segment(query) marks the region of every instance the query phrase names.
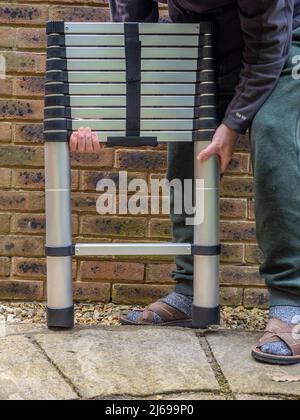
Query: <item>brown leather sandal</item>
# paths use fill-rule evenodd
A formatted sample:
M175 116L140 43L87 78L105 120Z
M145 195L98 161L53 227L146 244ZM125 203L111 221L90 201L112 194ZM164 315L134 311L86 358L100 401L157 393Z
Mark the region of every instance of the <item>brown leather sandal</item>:
M162 326L185 327L192 327L192 319L180 311L160 300L148 306L144 309L136 312L140 312L140 316L137 322L129 320L126 316L122 316L119 321L124 325L147 326ZM157 323L154 322L154 316L155 314L159 315L163 322Z
M252 350L252 355L257 361L269 364L284 365L292 365L300 363L300 339L296 337L297 331L295 333L295 326L287 324L277 319L271 319L266 329L266 333L259 342L257 346ZM283 341L290 349L293 355L294 356L285 356L273 355L265 353L261 351L261 347L266 344L269 344L274 342L278 342L279 340Z

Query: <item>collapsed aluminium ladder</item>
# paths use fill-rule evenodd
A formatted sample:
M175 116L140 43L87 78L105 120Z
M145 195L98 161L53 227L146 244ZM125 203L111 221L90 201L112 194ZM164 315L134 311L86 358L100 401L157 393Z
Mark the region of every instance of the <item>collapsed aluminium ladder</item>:
M46 218L47 296L48 327L72 328L74 324L74 311L72 289L72 256L181 255L194 255L194 289L193 326L203 328L219 322L219 171L217 158L213 157L207 163L199 164L197 156L211 141L217 125L215 65L213 51L213 29L211 23L187 24L81 23L49 22L47 26L48 41L47 56L47 73L45 107L45 133ZM70 158L68 143L70 133L82 126L88 126L98 133L100 141L117 147L155 146L160 142L194 142L195 168L195 179L204 180L204 192L194 187L195 201L204 193L205 218L203 224L194 226L194 243L124 244L72 244L71 213Z

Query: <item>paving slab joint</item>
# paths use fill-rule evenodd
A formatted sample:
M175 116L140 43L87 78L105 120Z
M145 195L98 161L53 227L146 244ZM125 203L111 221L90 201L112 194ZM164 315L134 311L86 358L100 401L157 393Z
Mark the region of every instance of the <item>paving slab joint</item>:
M229 400L237 400L233 392L230 387L229 383L216 359L210 346L204 334L202 333L195 333L198 338L200 346L204 352L211 367L218 383L220 388L220 394L224 396Z
M38 351L42 353L43 355L60 376L70 387L76 395L78 399L83 399L83 397L80 393L79 391L69 378L65 375L57 365L49 356L39 343L32 337L28 337L28 338L32 344L36 347Z

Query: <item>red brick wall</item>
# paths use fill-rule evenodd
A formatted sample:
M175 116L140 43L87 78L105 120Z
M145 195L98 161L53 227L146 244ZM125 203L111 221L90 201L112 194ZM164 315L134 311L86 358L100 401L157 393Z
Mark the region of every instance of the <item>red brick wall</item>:
M43 250L45 228L44 205L44 184L42 130L45 53L45 35L44 26L46 20L109 20L109 14L106 2L102 0L43 0L26 1L0 1L0 52L6 57L8 77L0 82L0 299L43 300L45 295L45 262ZM148 180L152 174L163 174L166 167L166 152L164 148L156 150L105 150L100 157L82 156L73 156L73 197L74 207L73 220L75 240L90 242L102 240L109 241L129 240L133 241L168 240L170 236L170 225L167 218L138 217L134 218L122 217L100 219L95 210L95 183L103 172L116 172L123 168ZM222 200L222 220L221 225L223 246L221 280L222 284L222 303L231 305L262 306L266 304L266 293L258 274L258 264L260 255L255 242L255 231L252 194L252 182L247 140L243 140L239 145L233 164L223 181ZM107 301L111 299L117 303L141 303L160 296L174 287L169 273L173 265L172 260L163 257L151 259L138 258L111 260L103 259L74 262L75 296L77 300Z

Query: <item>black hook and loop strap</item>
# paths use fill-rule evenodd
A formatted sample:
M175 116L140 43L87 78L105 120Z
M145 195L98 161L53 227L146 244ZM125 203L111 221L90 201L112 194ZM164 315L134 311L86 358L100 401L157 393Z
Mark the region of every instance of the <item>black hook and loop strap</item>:
M126 136L139 136L140 134L141 101L141 42L139 38L139 24L126 23L124 31L125 39L126 72L127 92L127 103L126 126Z

